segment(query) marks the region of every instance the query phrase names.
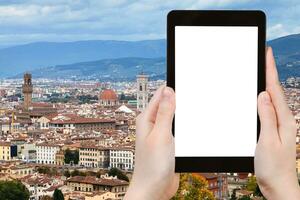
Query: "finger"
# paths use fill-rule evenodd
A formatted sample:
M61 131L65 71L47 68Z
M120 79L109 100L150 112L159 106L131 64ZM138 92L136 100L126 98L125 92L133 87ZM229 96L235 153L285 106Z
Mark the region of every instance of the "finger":
M136 122L137 136L137 140L140 140L140 138L145 138L149 133L152 129L154 124L158 108L160 99L161 97L163 88L165 88L165 86L161 86L155 93L148 105L146 109L137 117Z
M292 114L285 100L285 96L279 81L275 62L272 50L273 49L269 48L267 49L266 62L266 89L270 95L272 101L274 106L277 117L277 119L278 127L284 130L289 130L291 129L291 125L294 119ZM294 136L291 137L290 131L279 131L281 135L282 134L286 134L281 136L282 139L288 139L292 140Z
M172 88L167 87L163 89L162 95L161 100L160 100L156 118L154 128L158 131L153 131L154 134L165 135L167 135L162 133L171 133L172 127L172 123L175 110L175 94Z
M261 124L261 127L259 141L273 141L277 139L281 140L279 134L278 136L276 113L270 97L268 93L269 92L264 91L259 94L258 99L258 112Z
M166 86L164 85L163 85L159 87L152 98L151 99L147 107L144 112L144 117L146 121L154 124L155 122L156 117L158 108L159 107L159 103L162 95L162 92Z

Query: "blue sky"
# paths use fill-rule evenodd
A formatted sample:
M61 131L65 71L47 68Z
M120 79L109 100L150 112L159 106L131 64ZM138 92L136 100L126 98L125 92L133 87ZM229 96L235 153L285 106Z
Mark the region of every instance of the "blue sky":
M173 9L260 9L265 11L268 17L268 40L289 34L300 33L300 0L141 0L137 1L133 0L0 0L0 47L27 43L39 41L55 41L59 42L66 41L89 40L99 39L126 40L139 40L165 38L166 13Z

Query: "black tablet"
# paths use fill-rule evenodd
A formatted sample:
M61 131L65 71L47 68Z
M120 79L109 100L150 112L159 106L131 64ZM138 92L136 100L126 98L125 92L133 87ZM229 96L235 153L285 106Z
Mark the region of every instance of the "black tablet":
M265 89L265 56L266 22L265 14L261 11L171 11L167 18L167 85L173 88L176 92L176 111L173 126L173 131L175 139L175 163L176 172L254 172L254 155L257 142L259 136L260 124L257 112L257 95Z

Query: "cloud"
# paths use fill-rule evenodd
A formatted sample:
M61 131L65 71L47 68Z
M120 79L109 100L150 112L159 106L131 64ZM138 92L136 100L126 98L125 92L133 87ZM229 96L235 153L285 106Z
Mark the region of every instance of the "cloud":
M100 39L133 40L161 38L165 38L166 15L170 10L177 9L260 9L265 10L268 16L269 31L268 36L272 38L295 32L300 29L295 28L298 23L300 4L297 0L279 0L275 2L270 0L184 0L81 0L0 0L0 45L25 43L37 41L69 41L85 39Z
M279 37L289 34L285 28L282 24L276 24L268 28L267 38L268 37L270 39L278 38Z

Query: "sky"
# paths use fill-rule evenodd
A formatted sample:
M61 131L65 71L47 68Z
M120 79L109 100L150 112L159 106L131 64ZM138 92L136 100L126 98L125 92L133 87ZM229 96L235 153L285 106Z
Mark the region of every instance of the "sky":
M166 38L166 16L169 11L175 9L259 9L264 11L267 15L267 36L269 40L286 35L300 33L300 0L0 0L0 48L15 45L41 41L59 42L85 40L126 40L131 41Z

